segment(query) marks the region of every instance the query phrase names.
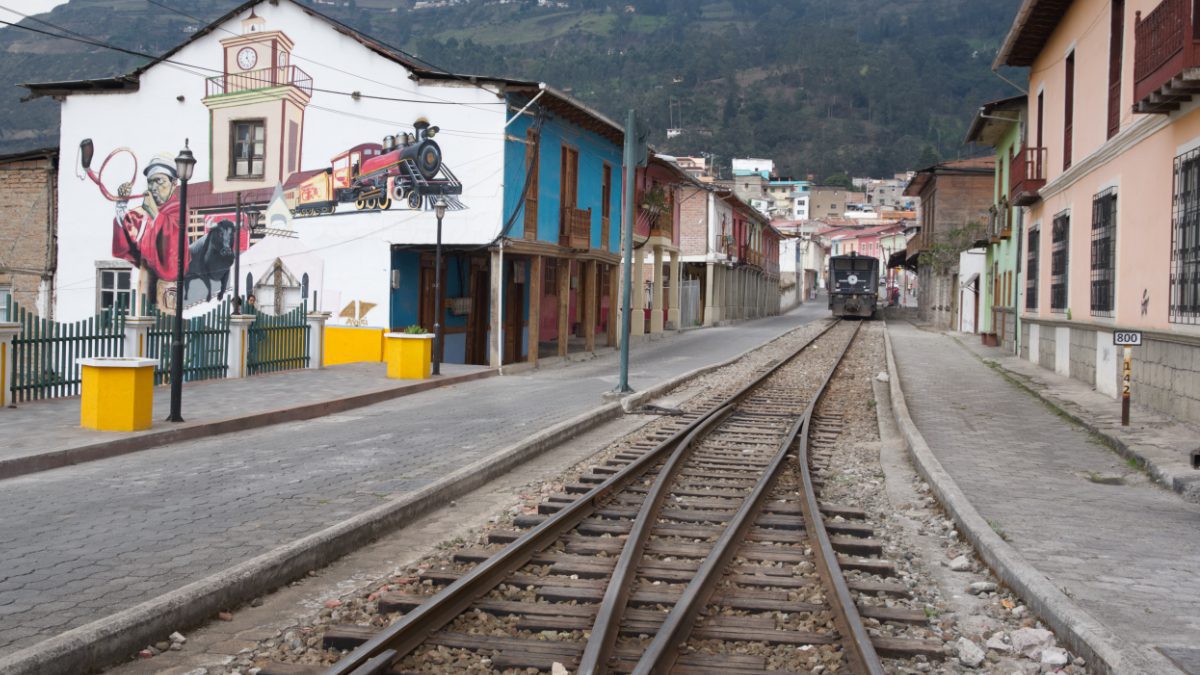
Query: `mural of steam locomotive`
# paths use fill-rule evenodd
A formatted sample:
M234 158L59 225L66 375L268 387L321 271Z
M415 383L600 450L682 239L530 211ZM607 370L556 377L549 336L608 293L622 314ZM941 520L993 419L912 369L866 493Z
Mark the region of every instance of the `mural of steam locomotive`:
M441 148L434 139L439 129L424 121L414 123L414 132L385 136L382 144L366 143L355 146L333 157L329 168L309 177L283 194L288 205L296 217L314 216L334 213L340 204L353 203L358 210L387 210L395 203L412 210L429 209L438 196L444 197L451 211L466 208L458 198L462 193L462 184L443 161Z

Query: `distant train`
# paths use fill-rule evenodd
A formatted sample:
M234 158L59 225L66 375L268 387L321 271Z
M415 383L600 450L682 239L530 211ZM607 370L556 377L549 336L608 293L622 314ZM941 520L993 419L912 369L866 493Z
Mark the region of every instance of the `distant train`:
M880 261L876 258L852 253L848 255L831 257L829 275L829 306L834 317L853 317L874 318L878 307L878 288L880 268Z
M385 137L382 144L366 143L355 146L333 157L330 168L310 177L285 193L285 199L296 216L311 216L333 213L339 204L353 202L358 209L389 209L394 201L413 209L427 208L435 195L446 196L454 209L462 207L456 196L462 194L462 184L443 162L440 146L433 139L439 128L419 120L414 126L414 132Z

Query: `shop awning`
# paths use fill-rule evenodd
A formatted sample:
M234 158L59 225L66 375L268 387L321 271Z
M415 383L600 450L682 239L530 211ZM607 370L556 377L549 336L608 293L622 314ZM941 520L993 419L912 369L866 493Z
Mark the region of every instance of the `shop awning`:
M903 267L911 271L916 271L917 265L918 254L915 253L909 256L906 250L902 249L891 254L887 260L887 267L892 268Z

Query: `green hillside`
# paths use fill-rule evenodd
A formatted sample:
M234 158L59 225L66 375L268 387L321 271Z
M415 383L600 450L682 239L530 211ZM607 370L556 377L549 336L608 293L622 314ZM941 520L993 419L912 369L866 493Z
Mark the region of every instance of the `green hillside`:
M882 175L970 151L960 144L973 110L982 102L1016 92L990 72L990 64L1020 0L721 0L572 0L541 8L535 0L500 3L475 0L446 7L411 10L408 0L345 0L344 6L318 5L321 11L437 65L460 72L519 77L549 82L619 120L630 106L639 109L655 129L653 141L660 150L680 154L715 153L727 167L730 156L773 156L782 173L823 177L836 172ZM73 0L39 18L99 41L156 54L187 38L201 23L143 0ZM142 59L10 28L0 29L0 78L9 83L114 75L136 67ZM10 86L0 100L0 152L53 144L57 118L53 101L18 102L23 90ZM207 22L239 4L231 0L155 0ZM672 107L682 135L667 142ZM26 20L31 28L54 29Z

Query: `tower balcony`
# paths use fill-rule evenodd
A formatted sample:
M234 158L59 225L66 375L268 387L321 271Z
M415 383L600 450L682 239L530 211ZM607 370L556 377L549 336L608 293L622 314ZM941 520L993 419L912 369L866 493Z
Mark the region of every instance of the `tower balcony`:
M313 88L313 80L303 69L290 65L214 76L206 78L206 98L216 96L289 86L294 87L310 98Z

